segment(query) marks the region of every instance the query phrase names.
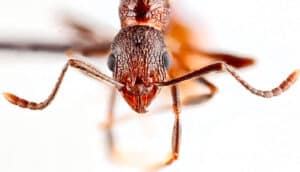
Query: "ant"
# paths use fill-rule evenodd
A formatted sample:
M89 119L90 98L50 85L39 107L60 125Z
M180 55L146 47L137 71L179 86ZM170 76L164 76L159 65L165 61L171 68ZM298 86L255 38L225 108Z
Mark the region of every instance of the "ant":
M115 102L116 91L120 92L130 107L137 113L146 113L149 105L162 88L166 87L170 87L174 117L171 154L162 164L157 164L157 168L163 167L171 164L179 158L181 125L180 122L180 109L182 105L197 104L213 97L217 90L216 86L205 78L205 74L216 72L227 72L239 82L245 89L258 96L266 98L270 98L279 95L288 89L297 79L300 73L300 70L296 70L289 75L280 85L271 90L264 91L254 88L239 76L234 68L242 68L253 64L254 60L250 58L240 57L228 54L205 52L194 47L191 41L192 36L188 28L170 17L171 11L169 0L120 0L119 13L122 27L111 43L107 43L101 44L97 42L88 46L84 46L80 44L66 45L46 45L34 44L27 46L14 44L0 44L1 48L25 49L55 51L63 51L67 49L73 49L65 52L67 56L71 57L64 66L53 89L48 98L43 101L38 103L26 100L10 93L4 93L4 97L11 103L24 108L28 108L34 110L40 110L45 108L51 103L58 91L58 90L69 67L75 68L95 79L105 83L111 85L113 89L110 99L108 117L108 122L107 138L109 145L110 152L113 153L115 145L113 134L111 128L114 121L114 114L113 110ZM114 76L111 77L103 73L91 65L81 60L73 58L73 52L77 52L86 55L110 52L107 64ZM194 96L181 101L178 86L188 80L192 80L209 88L210 92L209 94ZM184 58L190 54L194 54L200 56L205 56L210 59L212 63L197 69L189 64L191 59ZM95 34L89 29L70 20L66 23L76 30L83 38L92 40ZM174 41L180 44L179 48L171 45Z

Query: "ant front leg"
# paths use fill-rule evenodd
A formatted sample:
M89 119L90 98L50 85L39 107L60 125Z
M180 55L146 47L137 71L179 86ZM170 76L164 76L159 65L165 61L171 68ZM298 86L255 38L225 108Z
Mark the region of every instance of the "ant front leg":
M116 152L115 150L115 146L114 135L112 129L112 128L114 121L114 110L116 98L116 90L114 89L111 90L110 100L108 108L107 118L106 125L106 137L107 145L110 156L111 157L113 157Z
M177 86L173 86L172 85L171 90L173 105L173 110L175 117L172 134L172 148L171 153L167 159L163 162L154 166L154 170L167 166L171 164L176 160L178 159L179 155L180 146L181 134L181 128L180 119L179 117L181 105L180 102L179 91Z
M181 127L180 120L179 116L181 108L180 100L179 91L177 86L172 86L171 89L172 96L173 102L173 110L175 117L172 136L172 152L170 158L166 161L165 165L169 165L170 164L174 161L178 159L179 154L179 150L181 135Z
M41 110L47 107L52 101L55 97L60 86L62 82L66 72L69 66L76 68L85 73L89 76L93 78L102 82L104 81L114 86L115 88L120 89L124 86L120 83L116 81L112 78L102 73L94 67L82 61L74 59L69 59L68 61L63 68L55 85L52 91L48 97L48 98L43 101L38 103L27 100L10 93L5 93L3 94L6 99L11 103L21 107L30 109L35 110Z

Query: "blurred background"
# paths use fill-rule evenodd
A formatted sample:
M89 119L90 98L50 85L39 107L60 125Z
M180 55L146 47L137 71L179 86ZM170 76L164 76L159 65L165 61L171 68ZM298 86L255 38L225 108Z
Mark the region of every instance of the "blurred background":
M125 152L124 159L129 162L122 164L116 164L109 161L105 147L105 132L99 125L105 121L110 88L85 76L72 69L67 72L66 77L56 98L50 106L42 111L34 111L18 108L0 97L0 171L7 172L27 171L34 172L61 172L70 171L74 172L125 171L142 171L140 165L162 160L170 150L173 119L171 110L152 113L163 100L159 96L149 109L149 114L143 115L135 114L119 95L117 105L117 118L130 114L134 118L126 122L118 122L114 128L118 147ZM295 172L300 170L300 150L299 146L300 116L299 102L300 98L300 83L296 83L291 89L281 96L271 99L265 99L254 96L245 90L227 74L211 75L209 79L219 87L219 92L211 101L200 105L183 108L181 113L182 125L182 139L180 159L176 163L161 171L198 171L263 172L267 171L278 172L288 171ZM174 0L174 12L201 33L198 35L203 38L202 45L205 49L228 52L252 56L258 61L255 66L240 71L240 74L254 86L263 89L269 89L277 85L293 70L300 67L299 57L300 27L300 2L279 0L252 1L248 0L243 1L233 0L222 1L212 0L208 1ZM0 0L0 41L39 41L64 43L68 41L67 32L59 20L60 13L69 14L91 26L100 32L107 31L109 39L120 29L118 14L118 0L79 0L75 1L65 0ZM13 92L20 96L37 101L43 100L49 93L57 79L59 73L67 58L61 53L54 53L0 50L0 92ZM106 66L106 59L95 59L86 59L110 76L110 73ZM163 101L172 101L167 96Z

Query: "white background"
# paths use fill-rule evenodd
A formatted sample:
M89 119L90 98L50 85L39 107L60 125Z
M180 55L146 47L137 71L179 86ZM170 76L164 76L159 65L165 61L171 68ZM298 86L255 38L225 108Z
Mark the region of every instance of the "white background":
M54 102L44 111L30 111L13 106L0 97L0 172L63 172L70 171L74 172L125 171L141 171L136 166L146 162L159 161L165 157L170 149L171 134L173 118L171 111L165 111L151 116L151 111L155 110L155 105L150 107L148 116L133 113L119 96L117 107L118 115L133 114L134 119L127 122L121 122L114 128L118 139L118 146L127 152L132 152L124 158L132 165L122 165L109 162L106 153L104 131L99 128L99 124L105 120L109 91L109 87L88 78L74 70L70 70ZM300 93L300 83L298 83L283 95L272 99L263 99L252 95L246 91L228 75L222 74L210 77L220 88L219 92L210 102L196 106L183 108L181 117L183 130L180 160L162 171L198 171L263 172L267 171L278 172L295 172L300 170L300 111L299 107ZM300 27L300 2L296 0L255 0L197 1L187 0L178 3L183 9L176 8L178 13L187 15L188 22L196 23L200 30L204 30L210 43L206 45L207 49L246 54L255 57L258 61L256 66L240 71L241 75L256 87L266 89L274 87L293 70L300 67L299 57ZM80 15L82 21L104 23L114 27L113 33L117 32L119 25L117 10L119 1L115 0L108 1L96 0L61 1L57 0L0 0L0 40L16 39L25 40L63 41L67 38L62 26L57 23L57 11L66 11ZM63 54L55 54L7 51L0 51L0 92L9 91L30 99L38 101L46 97L51 89L66 59ZM107 74L106 60L90 60ZM153 104L159 104L162 100L158 98Z

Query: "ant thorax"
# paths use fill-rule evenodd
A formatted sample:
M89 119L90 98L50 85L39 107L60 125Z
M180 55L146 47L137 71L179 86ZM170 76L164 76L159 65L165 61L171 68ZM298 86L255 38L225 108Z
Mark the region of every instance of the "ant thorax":
M129 27L127 26L145 25L156 28L157 29L161 31L167 30L166 29L169 23L170 10L170 6L168 0L121 0L120 6L119 8L119 12L121 23L122 28Z

